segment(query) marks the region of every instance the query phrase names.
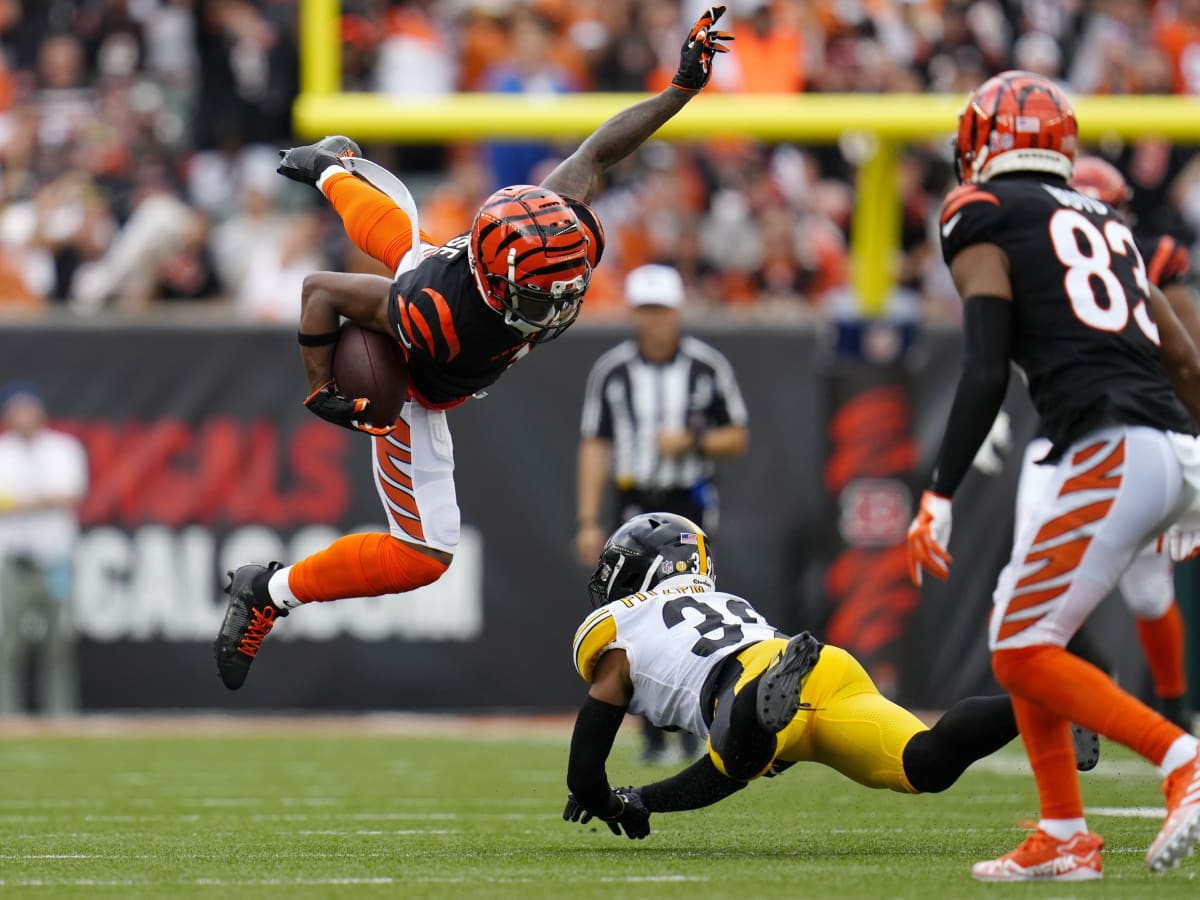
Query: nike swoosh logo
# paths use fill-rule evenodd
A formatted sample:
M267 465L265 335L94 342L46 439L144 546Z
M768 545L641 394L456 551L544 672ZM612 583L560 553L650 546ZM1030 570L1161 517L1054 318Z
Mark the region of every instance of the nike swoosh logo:
M962 213L958 212L943 225L941 230L943 238L947 239L962 217Z

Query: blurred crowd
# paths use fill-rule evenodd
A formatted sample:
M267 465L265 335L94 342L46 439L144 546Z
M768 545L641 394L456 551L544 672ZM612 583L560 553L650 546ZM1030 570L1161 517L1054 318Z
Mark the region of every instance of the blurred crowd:
M369 272L372 264L348 247L335 216L312 193L273 174L277 149L295 143L290 116L299 81L298 2L282 0L0 0L0 312L139 310L190 300L252 319L295 320L303 275L324 266ZM962 95L994 72L1017 66L1058 78L1071 93L1200 93L1200 0L731 0L724 26L737 33L732 52L718 59L711 90L726 92L949 92ZM646 262L672 263L684 274L692 298L708 307L820 316L850 304L848 242L858 142L802 147L743 140L680 144L652 142L615 170L598 207L610 244L584 315L614 310L623 273ZM543 93L657 90L669 82L686 29L707 3L694 0L341 0L343 89L430 96L460 91ZM536 182L572 144L366 145L366 153L404 176L421 202L424 229L443 240L466 229L480 200L500 184ZM897 305L931 319L952 319L957 309L932 228L943 195L954 182L947 134L903 154L903 261ZM1200 230L1200 183L1191 148L1148 140L1099 148L1129 177L1140 225L1194 243Z

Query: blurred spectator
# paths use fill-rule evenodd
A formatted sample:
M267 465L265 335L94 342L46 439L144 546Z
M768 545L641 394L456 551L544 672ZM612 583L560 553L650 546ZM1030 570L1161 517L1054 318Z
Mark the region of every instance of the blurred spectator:
M136 196L132 213L99 260L80 266L72 281L71 296L75 309L83 313L95 313L111 303L122 309L134 311L147 309L157 298L200 299L216 296L216 284L206 244L208 218L184 202L172 188L165 173L149 170L141 173L142 182Z
M555 43L551 23L531 7L522 6L515 9L507 21L512 56L483 73L483 85L486 90L502 93L516 93L533 95L571 93L580 87L567 70L555 62ZM531 184L531 171L554 152L546 143L506 141L489 145L488 153L494 185Z
M736 36L730 56L738 71L738 89L748 92L771 92L794 93L804 90L804 48L803 37L796 25L780 16L771 0L749 0L734 10L740 14L734 21L732 30Z
M27 382L13 382L0 391L0 410L5 430L0 436L0 716L18 715L26 710L26 679L31 653L36 657L36 697L38 710L53 717L78 713L79 691L72 612L73 560L78 531L76 509L87 491L88 465L85 451L78 439L47 427L45 409L36 388Z
M384 17L384 34L378 49L376 68L377 91L395 96L437 96L449 93L455 88L456 65L450 39L443 33L441 25L433 14L436 3L432 0L409 0L394 3Z
M320 218L315 210L290 216L281 234L275 240L257 240L252 243L245 273L238 286L234 306L243 315L257 320L299 322L301 290L305 276L325 267L321 241Z
M1200 49L1200 0L1176 0L1174 15L1167 15L1159 26L1156 36L1157 43L1166 53L1174 68L1174 88L1177 93L1200 94L1200 68L1196 64L1196 57ZM1131 6L1133 0L1126 0ZM1167 3L1162 6L1169 8Z

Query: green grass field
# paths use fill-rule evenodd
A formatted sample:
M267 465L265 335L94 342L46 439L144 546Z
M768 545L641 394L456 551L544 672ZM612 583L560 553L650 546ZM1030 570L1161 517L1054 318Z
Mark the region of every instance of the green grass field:
M437 735L426 725L412 733L381 734L342 719L300 727L194 725L176 734L144 728L145 736L7 735L0 742L0 895L45 898L466 898L858 898L1087 897L1168 899L1200 897L1200 856L1164 876L1147 873L1141 857L1160 824L1158 778L1149 767L1107 744L1098 770L1083 777L1090 825L1107 839L1105 880L1074 885L981 885L970 880L970 863L1009 850L1021 837L1017 821L1035 814L1034 788L1018 743L978 766L945 795L909 797L864 789L823 768L802 765L708 810L654 817L651 837L639 843L561 821L569 725ZM609 769L615 783L641 783L670 771L638 766L633 729L626 727Z

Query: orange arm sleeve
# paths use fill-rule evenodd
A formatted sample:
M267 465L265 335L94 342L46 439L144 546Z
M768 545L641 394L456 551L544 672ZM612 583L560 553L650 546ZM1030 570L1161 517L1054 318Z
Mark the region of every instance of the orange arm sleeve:
M341 218L347 234L356 246L372 257L394 270L412 245L412 225L409 216L388 197L365 181L348 173L330 176L323 185L323 192ZM423 230L419 236L423 242L435 243Z

